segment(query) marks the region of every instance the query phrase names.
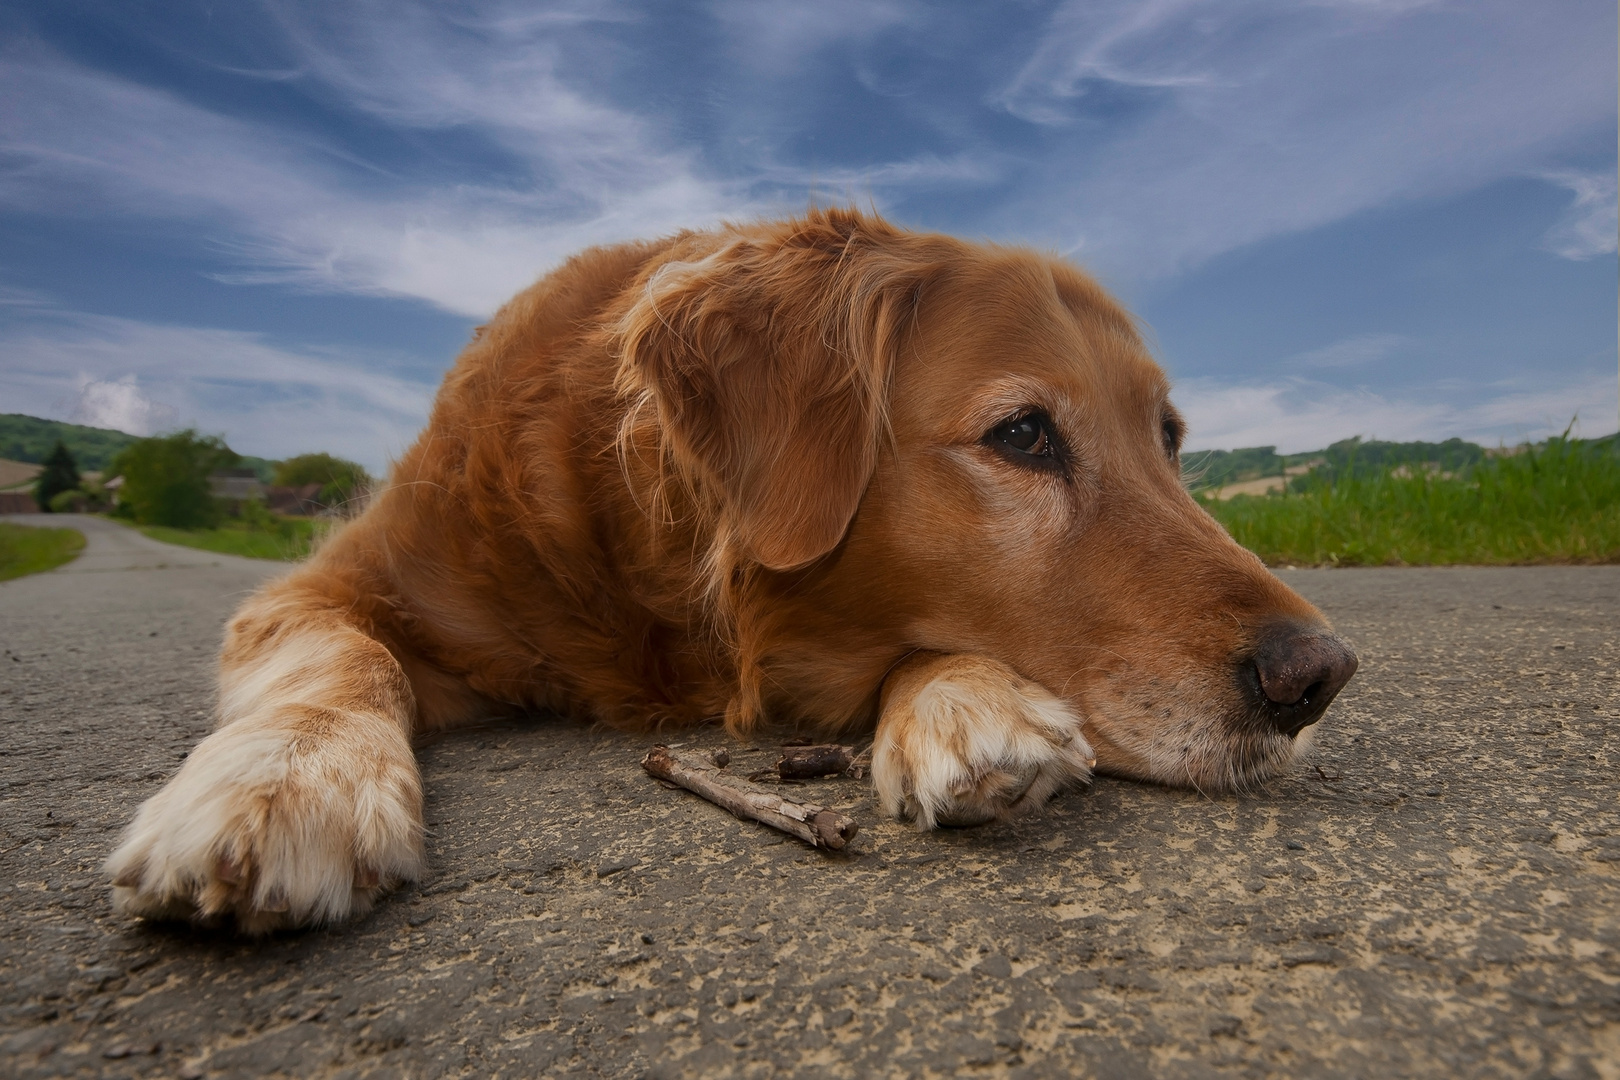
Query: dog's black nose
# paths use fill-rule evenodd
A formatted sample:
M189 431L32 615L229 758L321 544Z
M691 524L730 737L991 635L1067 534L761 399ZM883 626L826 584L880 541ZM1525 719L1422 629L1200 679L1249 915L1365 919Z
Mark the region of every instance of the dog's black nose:
M1359 660L1344 640L1319 625L1289 621L1271 625L1263 631L1251 661L1244 665L1244 681L1260 712L1279 731L1291 737L1320 718L1331 701L1356 672Z

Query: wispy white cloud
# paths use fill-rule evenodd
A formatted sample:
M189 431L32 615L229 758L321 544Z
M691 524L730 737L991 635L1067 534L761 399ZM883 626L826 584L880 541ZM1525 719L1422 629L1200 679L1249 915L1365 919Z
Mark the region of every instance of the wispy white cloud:
M724 29L730 42L730 53L737 61L772 79L803 68L830 46L867 40L892 28L924 22L929 15L921 5L890 0L778 0L772 3L760 3L755 0L711 0L707 8Z
M1002 228L1072 252L1112 276L1162 277L1266 237L1319 227L1371 208L1455 193L1542 168L1615 117L1614 12L1583 0L1554 0L1534 6L1506 0L1470 4L1346 3L1302 5L1282 0L1073 0L1060 8L1028 63L992 100L1017 115L1058 132L1073 124L1097 130L1096 100L1116 109L1122 93L1135 102L1136 122L1056 146L1030 169L1030 182L1001 215Z
M1383 360L1409 343L1411 339L1404 335L1388 333L1365 333L1352 336L1302 353L1291 359L1291 363L1312 368L1342 368L1361 367Z
M193 426L208 433L224 433L237 451L275 458L322 449L358 460L375 470L407 447L425 421L434 386L384 374L390 357L279 347L254 334L209 328L163 325L52 309L0 326L0 411L54 417L144 434L178 426Z
M0 58L0 95L10 106L0 129L0 149L21 164L0 177L0 201L13 207L82 214L88 208L196 221L213 226L219 247L244 267L232 280L290 282L314 288L418 298L463 315L484 316L551 265L588 244L659 234L758 209L735 185L704 178L686 151L663 145L638 118L592 102L559 83L544 50L505 67L463 56L439 55L385 22L378 41L341 61L309 45L308 65L364 106L403 124L469 125L523 154L524 175L508 185L357 180L340 151L310 135L217 114L174 96L44 55ZM349 41L371 40L356 30ZM392 43L400 54L384 60Z
M1276 0L1075 0L1058 8L1037 48L989 101L1054 133L1038 150L1012 152L941 120L939 148L837 167L798 161L769 139L727 151L724 170L656 113L609 103L609 72L593 84L569 52L599 28L643 17L637 9L608 4L302 4L274 0L290 64L240 74L289 82L395 130L463 134L511 162L499 176L395 176L309 129L226 115L157 89L86 69L27 41L0 52L0 148L11 160L0 180L0 205L80 214L90 207L199 222L240 266L225 279L410 297L478 317L579 247L800 206L812 190L884 203L943 186L1001 185L1004 195L967 228L1073 252L1110 276L1159 277L1267 236L1318 226L1374 206L1477 186L1503 176L1541 172L1571 136L1614 115L1612 35L1591 33L1587 0L1550 0L1547 6L1500 0L1463 7L1410 0L1343 0L1302 5ZM731 112L749 113L825 53L928 22L929 10L910 3L754 5L721 0L709 5L739 62L725 76ZM1602 185L1613 178L1558 173L1577 195L1571 218L1548 241L1560 253L1602 250ZM1119 92L1142 99L1117 116Z
M0 309L9 309L8 313L15 314L34 309L42 309L54 306L47 294L38 291L0 284Z
M1525 380L1478 388L1454 386L1410 387L1384 394L1363 388L1349 389L1297 378L1262 384L1234 384L1214 379L1189 380L1177 386L1174 399L1189 423L1189 449L1228 449L1275 444L1284 453L1304 452L1352 436L1403 441L1437 441L1456 436L1489 445L1511 445L1563 431L1574 418L1587 436L1603 435L1615 429L1620 399L1614 374L1588 374L1536 386Z
M1027 121L1052 126L1070 126L1078 120L1071 104L1088 93L1088 84L1110 84L1139 88L1166 88L1208 86L1220 81L1209 57L1193 50L1159 48L1157 39L1185 19L1200 14L1201 0L1127 0L1120 2L1072 2L1062 5L1054 14L1044 36L1031 57L1008 84L991 95L991 101Z
M405 5L384 19L368 5L340 5L315 20L287 5L282 18L301 58L300 77L320 81L350 105L396 127L464 131L499 147L518 167L505 182L416 181L352 167L352 155L312 134L216 113L176 96L37 52L0 55L0 96L12 104L0 128L0 149L22 164L0 177L0 203L33 210L82 213L88 208L199 222L211 230L215 247L238 266L214 276L238 284L288 283L313 289L417 298L459 314L483 317L545 270L586 246L796 208L812 190L857 199L908 186L983 182L994 175L993 154L927 154L850 169L810 169L761 159L742 174L719 180L705 172L694 149L671 142L646 119L603 103L562 80L548 22L491 16L447 27L436 10ZM761 190L790 193L786 203L762 202Z
M909 187L984 184L1000 178L1011 163L1005 155L987 151L957 154L945 157L925 152L908 159L877 162L854 168L809 167L762 161L753 175L757 182L769 183L786 189L828 192L836 197L848 194L856 198L870 191L892 191Z
M1546 249L1564 258L1582 260L1615 253L1620 245L1620 213L1617 209L1617 182L1614 173L1554 171L1542 174L1544 179L1568 189L1573 195L1572 203L1543 240Z

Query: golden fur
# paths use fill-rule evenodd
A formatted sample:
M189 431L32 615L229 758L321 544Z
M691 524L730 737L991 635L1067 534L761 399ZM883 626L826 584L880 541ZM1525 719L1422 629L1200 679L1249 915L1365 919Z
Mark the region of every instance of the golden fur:
M855 211L832 211L583 252L512 300L475 337L446 377L427 427L368 510L308 562L246 602L229 626L222 657L222 724L138 816L109 864L120 905L141 916L233 916L248 930L342 918L421 869L420 792L410 740L499 712L553 709L635 731L721 719L738 736L767 718L833 733L878 728L875 778L887 809L933 822L983 820L1032 806L1091 767L1171 783L1228 788L1287 766L1301 742L1252 723L1233 670L1262 627L1285 619L1324 629L1322 617L1233 542L1182 490L1177 455L1181 422L1129 316L1072 265L1035 253L909 232ZM1026 468L985 436L1006 418L1036 408L1065 438L1061 468Z

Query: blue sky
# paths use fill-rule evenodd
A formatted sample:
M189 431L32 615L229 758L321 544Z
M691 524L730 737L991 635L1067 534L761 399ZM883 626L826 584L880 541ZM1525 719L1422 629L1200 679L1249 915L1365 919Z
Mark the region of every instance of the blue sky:
M163 3L12 0L0 10L0 409L152 432L181 423L224 434L237 450L273 457L323 448L379 467L419 430L439 378L472 328L512 293L581 246L803 208L813 199L871 204L902 224L1059 251L1095 273L1137 311L1191 421L1193 447L1274 444L1301 451L1341 437L1522 439L1562 428L1576 413L1589 436L1616 429L1616 9L1611 0L1313 0L1114 0L933 4L897 0L679 3Z

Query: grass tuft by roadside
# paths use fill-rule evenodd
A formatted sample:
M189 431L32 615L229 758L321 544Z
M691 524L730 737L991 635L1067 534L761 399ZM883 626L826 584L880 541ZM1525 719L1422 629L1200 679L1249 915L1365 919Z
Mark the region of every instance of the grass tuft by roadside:
M219 528L205 529L180 529L161 526L136 526L141 532L155 540L220 553L260 559L294 561L306 558L329 527L328 523L306 518L275 517L273 524L252 524L240 521L229 521Z
M1400 467L1307 477L1298 491L1268 496L1238 496L1224 502L1200 496L1199 501L1241 543L1271 565L1505 565L1620 562L1620 456L1613 439L1594 444L1564 437L1516 453L1489 458L1455 474Z
M76 530L69 528L45 528L0 522L0 582L52 569L69 562L80 554L86 543L84 536Z

